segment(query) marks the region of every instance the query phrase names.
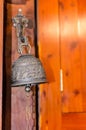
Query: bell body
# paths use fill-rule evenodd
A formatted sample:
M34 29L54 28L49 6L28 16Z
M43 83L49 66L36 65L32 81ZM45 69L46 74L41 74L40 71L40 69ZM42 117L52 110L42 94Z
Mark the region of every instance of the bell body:
M19 86L29 85L38 84L44 83L48 82L46 80L46 76L42 65L39 59L35 57L32 55L26 54L28 55L21 55L12 65L12 73L11 86L16 86L14 87Z

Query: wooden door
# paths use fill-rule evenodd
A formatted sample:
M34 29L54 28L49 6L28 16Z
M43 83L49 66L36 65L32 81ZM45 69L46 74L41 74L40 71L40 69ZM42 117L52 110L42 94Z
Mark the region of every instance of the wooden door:
M59 1L53 0L54 1L50 0L45 1L39 0L38 3L38 37L39 55L44 65L47 75L48 80L49 82L45 85L40 86L40 94L39 92L40 98L40 130L48 130L46 129L53 130L85 130L86 128L86 112L86 102L85 104L86 96L86 83L85 81L86 75L85 71L86 67L86 42L85 38L86 28L85 24L86 22L85 16L86 18L86 7L85 9L86 2L85 0L79 1L81 0L57 0ZM61 129L60 127L61 124Z
M85 54L82 57L82 48L83 48L85 44L80 42L81 33L83 29L81 26L82 22L81 22L83 18L81 17L80 16L80 8L81 4L80 1L73 0L69 0L66 2L63 0L60 1L60 7L59 5L60 11L60 29L61 53L61 68L63 72L63 84L62 101L62 111L65 112L81 112L85 111L84 106L85 108L85 102L83 102L84 97L83 99L84 94L83 91L84 91L83 84L83 79L85 76L83 71L83 67L85 60L82 60L85 55ZM86 84L84 81L84 88ZM81 2L84 3L84 1ZM83 5L82 7L84 8ZM85 53L85 49L84 52Z
M38 42L39 52L39 56L43 64L45 69L48 82L48 83L44 85L40 85L39 98L40 106L39 117L39 124L40 130L60 130L61 120L61 107L60 90L60 54L59 34L59 5L57 1L58 0L47 0L45 3L43 0L39 0L38 3Z

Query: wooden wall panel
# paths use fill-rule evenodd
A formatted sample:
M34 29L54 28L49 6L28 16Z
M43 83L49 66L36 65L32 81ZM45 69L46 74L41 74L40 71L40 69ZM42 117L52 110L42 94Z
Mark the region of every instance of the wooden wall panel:
M38 10L37 24L38 28L38 42L39 56L43 64L44 68L46 72L48 83L39 86L39 129L42 130L81 130L85 130L86 128L85 122L86 114L79 113L75 114L77 112L82 112L86 111L86 102L85 104L86 96L86 76L85 72L86 68L86 64L85 60L86 54L86 49L85 51L86 45L85 35L86 29L85 25L86 21L85 19L86 13L86 7L85 9L86 1L84 0L55 0L47 0L46 1L39 0L37 8ZM27 17L32 19L34 24L34 14L33 16L34 8L34 1L24 0L20 1L14 0L6 0L5 3L5 33L4 37L5 45L5 58L6 60L4 66L4 70L6 74L4 82L4 101L3 105L4 105L3 109L4 115L3 122L3 129L22 130L26 129L30 129L28 115L29 111L30 100L27 94L25 93L24 88L11 88L10 84L11 68L11 64L18 58L17 47L17 40L15 30L11 23L11 18L16 15L19 8L22 8L23 12ZM31 53L34 54L34 29L28 30L27 28L27 35L31 43L32 49ZM60 96L60 69L63 73L63 91ZM1 28L0 31L1 35L0 40L1 52L0 58L2 62L2 37L3 28ZM2 22L3 20L3 9L0 14L2 21L0 20L1 27L3 27ZM2 64L0 67L1 70L0 73L0 79L2 82ZM3 7L3 1L0 1L1 10ZM1 85L0 93L2 97L2 83ZM61 109L63 113L69 113L69 114L61 114ZM0 116L2 115L1 108L0 109ZM2 102L2 98L1 99L0 97L0 102ZM61 121L61 117L62 115L62 124ZM0 119L0 122L2 122L2 119ZM71 113L68 112L75 112Z
M2 60L3 56L3 2L4 4L3 0L0 0L0 130L2 129L2 77L3 77L2 73L3 59Z
M39 2L38 0L38 38L39 56L42 61L43 64L46 71L47 76L49 83L44 85L41 85L40 88L39 97L40 97L39 101L40 105L40 118L39 120L40 130L49 129L49 130L58 129L58 130L61 128L56 124L60 124L61 118L60 119L61 114L60 111L61 109L63 113L69 113L67 114L62 114L62 121L61 125L62 125L61 129L64 130L85 130L86 128L85 122L86 114L84 113L76 113L75 115L75 112L85 112L86 110L86 102L85 104L86 96L86 85L85 81L86 77L85 71L86 67L85 57L86 59L86 45L85 34L86 30L85 26L86 20L85 22L86 11L85 7L86 1L84 0L80 1L76 0L58 0L58 4L56 5L55 1L48 1L48 0L45 2L40 0ZM61 93L61 102L62 106L61 107L57 104L59 108L58 109L59 114L54 112L56 107L57 109L56 103L55 105L56 98L60 93L60 86L59 82L60 81L56 82L58 77L58 80L60 80L60 75L56 71L58 70L62 70L63 74L63 90ZM54 119L53 116L58 117L58 119ZM52 57L56 55L56 58ZM56 94L58 88L58 92L56 96ZM55 76L57 77L54 81ZM85 120L82 122L83 118ZM59 66L56 65L58 64Z
M39 96L39 107L40 105L39 112L39 129L42 130L60 130L61 118L60 95L60 65L59 48L59 25L58 8L58 4L57 0L47 0L46 2L42 0L39 0L38 3L38 25L38 42L39 52L39 56L44 66L46 72L48 83L44 85L40 85Z
M86 113L65 113L67 114L63 114L62 117L62 125L61 130L86 130Z
M78 31L79 35L79 42L80 46L81 58L81 66L82 70L81 75L81 79L82 85L81 83L82 91L82 99L83 111L85 111L86 113L86 35L85 37L86 33L86 17L85 19L86 15L86 8L85 7L86 1L84 0L80 1L80 0L78 2L78 16L79 14L78 21L78 25L79 33Z
M36 129L35 120L36 119L35 110L33 110L33 115L32 115L28 113L32 113L32 106L36 105L35 104L35 95L34 95L32 100L31 96L32 92L29 93L29 95L25 92L25 88L24 87L20 87L12 88L10 83L11 75L11 66L12 64L18 57L19 56L17 50L17 40L16 33L15 29L12 24L12 17L13 17L18 14L18 9L20 8L22 9L22 13L28 18L32 20L33 24L33 25L32 29L26 29L26 34L29 40L32 47L31 54L35 55L34 40L34 0L28 0L24 2L21 0L19 5L16 0L15 1L11 1L11 3L7 1L5 1L5 36L4 34L5 40L5 50L4 48L5 54L5 63L4 67L6 71L5 72L6 77L5 75L4 91L5 89L4 96L4 107L3 130L7 129L12 130L23 130ZM33 116L33 120L29 120L31 119L30 116ZM32 126L33 123L35 127Z
M34 115L32 114L33 110L32 105L34 108L33 103L35 106L34 102L35 104L35 94L33 97L34 99L32 99L30 95L33 93L31 92L27 94L25 91L25 88L23 87L19 87L21 88L12 88L11 90L12 93L11 100L12 98L11 103L12 103L11 108L12 108L11 113L12 114L11 117L11 121L12 121L11 125L11 129L14 130L30 130L34 129L34 130L36 129L36 125L34 121L36 120L35 109L34 111ZM12 17L16 15L18 11L19 8L21 8L23 12L22 12L27 18L32 19L33 25L34 23L34 0L29 0L31 1L27 1L25 4L17 5L16 4L8 5L8 11L10 6L12 14ZM19 56L17 52L17 39L15 29L16 28L12 27L12 62L14 62L17 58ZM31 52L32 54L36 53L34 51L34 27L31 29L26 29L26 36L27 34L29 41L30 39L30 43L32 48ZM31 116L33 116L33 121L31 117ZM31 125L35 124L34 125L34 126Z
M62 111L65 112L82 112L86 111L86 105L85 101L86 97L86 84L85 80L86 74L85 75L86 61L85 59L86 55L86 44L85 35L86 31L85 24L86 20L85 19L85 14L86 10L84 4L85 6L86 2L84 0L80 1L72 0L68 0L66 3L64 0L60 0L59 4L60 12L60 35L61 53L61 68L63 71L63 83L62 102Z
M82 100L82 80L81 82L82 77L81 60L81 54L80 50L79 35L78 12L78 1L76 0L61 0L59 1L60 15L60 35L61 53L61 68L63 72L63 84L62 101L62 111L65 112L81 112L83 111Z

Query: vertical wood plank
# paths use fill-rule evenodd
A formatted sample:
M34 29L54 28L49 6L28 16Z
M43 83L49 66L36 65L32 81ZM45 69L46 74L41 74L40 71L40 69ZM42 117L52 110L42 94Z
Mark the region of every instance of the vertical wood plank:
M86 6L86 1L84 0L80 1L80 0L78 2L78 14L79 16L78 21L79 35L80 50L81 52L81 66L82 70L81 75L81 79L82 85L81 83L82 87L82 98L83 96L82 100L83 110L84 111L86 112L86 71L85 73L86 69L86 17L85 19L86 15L86 9L85 4Z
M62 126L61 130L86 130L86 113L66 113L62 115Z
M66 0L66 3L65 0L61 0L59 1L60 11L60 32L61 56L61 68L63 71L63 89L64 89L62 93L62 111L65 112L81 112L83 111L82 100L82 90L81 73L81 57L82 59L80 52L80 46L78 38L79 37L78 32L79 31L78 24L78 5L77 0Z
M3 0L0 0L0 130L2 129L2 77L3 77L2 73L3 67L2 69L3 63L3 58L2 60L3 54L3 2L4 4Z
M24 87L20 87L16 88L15 87L11 89L12 94L11 98L12 98L11 104L12 102L11 109L12 107L11 113L12 111L11 122L12 122L11 125L11 129L14 130L30 130L34 129L35 130L36 128L36 117L35 113L36 115L35 108L35 93L32 97L32 92L28 93L28 95L25 91L25 88ZM32 19L33 24L33 28L31 29L26 29L26 34L30 42L32 48L31 53L32 54L34 55L35 54L34 43L34 0L29 0L31 1L27 1L25 4L19 4L21 5L15 4L8 4L8 11L10 6L12 14L12 17L14 17L18 12L19 7L20 8L22 9L22 13L29 19ZM18 41L17 40L15 29L16 28L12 27L12 63L18 58L17 45ZM20 2L22 3L22 1Z
M38 87L40 88L39 93L39 102L40 106L39 111L39 124L40 130L60 130L61 120L61 115L60 98L60 65L59 48L59 26L58 9L58 2L57 0L49 1L51 0L42 1L44 0L39 0L38 3L38 40L39 56L42 62L46 72L48 82L47 84L41 85Z
M35 55L34 38L34 0L30 0L30 1L25 2L25 4L24 5L21 0L20 3L22 4L16 4L18 3L13 4L7 3L5 0L5 33L4 38L5 36L5 63L4 67L5 73L6 77L5 75L4 90L5 90L4 95L4 118L3 129L15 130L24 130L33 129L35 130L36 123L35 100L35 93L31 97L32 93L31 91L28 95L25 93L25 88L23 87L12 88L10 83L11 75L11 66L12 64L19 56L17 52L17 39L15 29L12 25L12 17L13 17L18 14L18 9L21 8L24 15L28 18L32 20L33 24L33 28L31 29L26 28L26 34L30 42L32 48L31 53L31 54ZM16 0L13 1L17 2ZM34 90L32 91L35 92ZM34 127L33 125L34 123Z

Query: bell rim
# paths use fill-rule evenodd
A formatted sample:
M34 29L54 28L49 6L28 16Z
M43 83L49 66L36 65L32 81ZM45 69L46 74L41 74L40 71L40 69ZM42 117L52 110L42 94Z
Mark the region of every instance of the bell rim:
M21 80L16 81L12 81L11 85L12 87L23 86L31 84L33 85L37 85L47 83L47 80L45 78L43 81L43 79L39 81L38 79L38 83L36 78L36 81L32 82L25 81Z

